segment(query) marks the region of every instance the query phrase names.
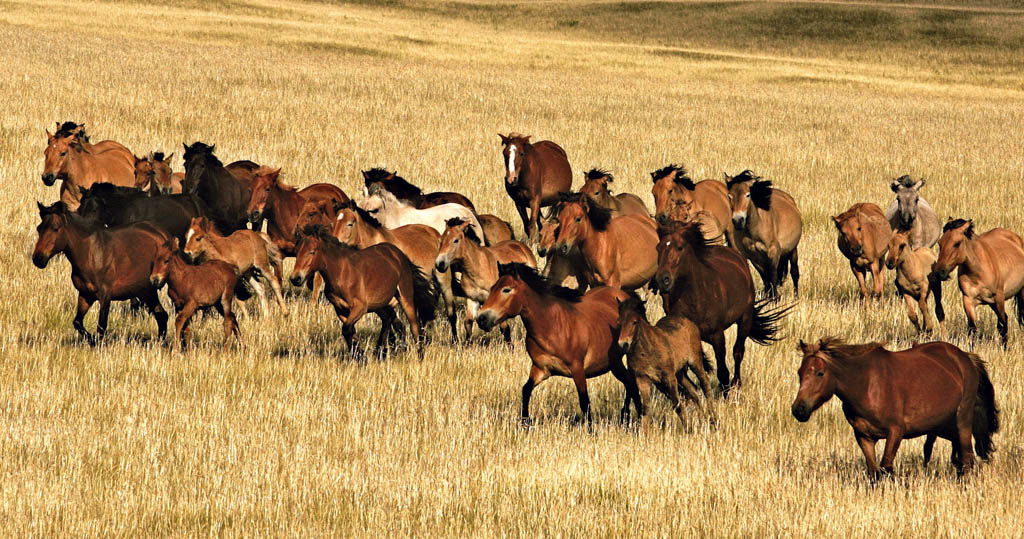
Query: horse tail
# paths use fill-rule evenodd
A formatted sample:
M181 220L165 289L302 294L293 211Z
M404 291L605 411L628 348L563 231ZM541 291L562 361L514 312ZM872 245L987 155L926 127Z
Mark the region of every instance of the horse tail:
M419 323L421 327L435 318L435 312L438 301L438 293L432 284L424 274L410 261L408 265L409 270L412 275L413 285L413 301Z
M975 441L975 451L980 458L987 460L995 450L995 445L991 435L999 431L999 411L996 405L993 386L985 364L981 358L974 354L968 354L978 371L979 379L972 431Z
M709 360L708 356L701 346L700 354L704 369L706 373L710 373L714 372L714 367L710 360Z
M766 297L755 302L753 308L753 317L751 330L748 337L756 343L765 346L777 341L781 338L778 334L779 330L779 322L794 308L796 303L771 309L770 307L776 304L777 298L771 297Z
M256 278L260 273L258 268L253 267L239 275L235 284L235 297L241 301L246 301L254 296L254 291L250 282L251 279Z
M276 273L279 280L284 278L282 265L283 257L279 248L267 234L260 233L260 237L263 241L266 248L269 263Z
M1024 326L1024 288L1015 296L1015 304L1017 316L1017 320L1019 325Z

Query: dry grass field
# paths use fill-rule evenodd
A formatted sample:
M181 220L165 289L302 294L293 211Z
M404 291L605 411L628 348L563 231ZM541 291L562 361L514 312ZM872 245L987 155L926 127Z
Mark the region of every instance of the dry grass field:
M0 1L0 331L0 536L308 536L312 535L717 536L1010 536L1020 534L1020 486L1024 479L1022 329L1012 324L1008 351L986 338L974 349L989 362L1003 418L996 457L965 483L956 482L942 441L929 468L922 467L921 439L903 443L895 479L872 486L838 402L829 403L807 424L797 424L788 408L796 390L797 340L832 335L905 347L916 337L890 281L882 304L862 308L829 218L857 201L890 202L889 180L904 173L929 178L924 192L941 216L973 217L978 227L1024 231L1024 7L1014 0L970 3L978 9L936 9L934 3L689 3L364 1L355 3L252 0L129 2ZM113 137L139 153L174 150L179 171L182 141L216 143L218 156L282 166L285 181L299 185L330 180L355 193L361 167L386 166L430 189L462 190L483 209L512 220L516 212L503 190L498 132L515 130L563 144L576 173L596 165L613 170L617 189L649 197L649 172L671 162L685 163L700 179L752 168L794 195L803 212L802 297L784 326L785 340L770 348L748 346L743 391L717 404L720 423L714 430L696 418L681 429L663 398L655 400L653 426L638 432L617 425L621 386L610 377L592 380L595 432L576 426L577 396L566 378L549 380L533 394L534 430L518 429L519 391L530 367L518 324L512 349L489 335L452 347L437 323L423 363L408 351L363 366L346 360L340 326L329 307L292 288L289 319L274 310L242 322L243 347L221 351L219 318L200 321L193 349L174 356L156 340L153 320L114 307L107 343L95 350L83 346L71 328L75 296L63 258L38 271L29 260L38 220L34 203L58 197L40 182L45 129L64 119L85 122L95 141ZM954 282L945 287L949 339L966 348L965 321ZM377 330L372 315L359 328L364 343ZM984 310L982 332L995 334L994 315Z

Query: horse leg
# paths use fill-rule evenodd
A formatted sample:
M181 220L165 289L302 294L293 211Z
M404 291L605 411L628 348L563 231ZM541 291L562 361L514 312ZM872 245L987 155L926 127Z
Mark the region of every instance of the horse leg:
M318 302L323 293L324 287L324 278L318 271L313 277L313 281L312 298L314 302Z
M629 405L632 400L637 410L638 415L642 415L640 409L644 406L641 402L637 387L637 377L635 373L625 367L620 354L619 357L609 357L609 362L610 370L614 377L620 381L623 385L625 390L625 396L623 406L620 412L620 424L624 424L630 421L630 414Z
M530 220L527 213L527 209L525 204L515 201L516 209L520 217L523 224L524 234L528 241L530 238Z
M398 286L396 297L403 310L406 315L410 328L410 332L417 346L417 354L420 361L424 360L424 339L421 330L421 325L418 319L417 313L414 301L414 290L411 275L406 275L406 278L402 279Z
M530 200L530 215L531 229L528 237L531 243L536 244L539 240L539 224L540 214L541 196L539 194Z
M521 415L521 424L525 427L531 426L533 422L529 414L529 404L532 393L535 387L549 377L548 373L538 367L535 363L531 368L528 379L525 383L522 388Z
M442 299L449 324L451 333L451 341L453 344L458 342L457 322L457 317L454 296L452 289L452 272L439 272L434 270L433 275Z
M903 293L902 295L907 308L908 317L917 331L920 332L921 328L916 310L916 303L913 297L907 293Z
M857 442L864 455L865 460L869 477L873 480L877 480L879 471L876 462L876 444L875 440L869 438L855 431Z
M872 296L876 298L881 298L884 290L884 281L882 277L882 268L880 260L877 260L872 263L870 267L872 274L872 285L873 291Z
M928 279L929 289L934 297L935 305L935 315L938 323L944 322L945 316L942 300L942 283L936 276L929 274Z
M259 299L261 312L264 315L269 312L269 308L264 287L259 278L250 278L249 282L255 294Z
M895 457L904 435L904 431L897 427L890 428L886 439L886 443L881 464L881 470L890 476L893 472L893 464Z
M968 295L963 295L963 304L968 326L968 335L973 346L977 339L977 321L976 304L974 299L967 296Z
M925 441L923 448L923 463L926 468L929 463L931 458L934 444L936 440L936 435L932 434L928 434Z
M181 350L185 344L183 336L184 331L190 319L198 308L198 304L193 301L189 301L185 305L177 314L175 322L175 332L174 341L172 345L172 350L176 352Z
M73 321L73 327L85 340L91 346L95 346L95 340L91 334L86 329L84 325L84 318L91 306L95 302L95 298L89 298L79 293L76 314Z
M466 319L464 320L465 334L465 341L468 343L473 332L473 328L479 308L479 303L472 299L466 299Z
M1005 298L996 296L996 301L991 306L997 317L997 326L1000 336L1002 345L1005 351L1007 347L1008 341L1008 318L1005 306Z
M358 348L357 344L355 340L356 334L355 325L361 317L365 315L367 311L367 305L360 299L354 298L347 302L349 306L349 311L347 315L343 317L343 335L346 341L350 355L358 359L362 359L363 355L362 350Z
M638 419L638 427L643 428L648 417L648 407L651 397L652 382L650 378L644 375L635 376L635 382L637 395L636 404Z
M683 404L679 397L678 386L678 379L674 376L666 376L663 381L665 394L670 401L676 414L680 421L683 428L685 429L687 424ZM685 373L683 377L685 380Z
M729 382L729 371L726 364L726 345L724 332L720 331L709 337L708 342L712 345L716 360L716 368L719 384L723 392L723 397L727 397L730 389Z
M965 391L957 410L956 423L958 436L956 441L952 441L954 447L959 449L957 470L959 475L967 474L973 469L975 462L975 456L972 441L975 413L985 413L975 408L978 398L976 391Z
M927 300L929 293L926 287L921 292L917 301L917 305L923 319L925 331L930 333L934 331L935 327L935 323L929 314L928 309Z
M731 385L733 387L739 387L742 385L741 372L741 365L745 352L745 342L750 332L749 324L741 323L737 325L737 333L733 348L734 371Z
M799 298L799 281L800 275L798 265L798 252L797 248L794 248L789 257L789 266L790 274L794 287L794 295Z
M397 315L393 308L389 307L385 307L374 312L379 316L381 323L381 327L375 348L374 355L380 358L386 357L388 349L389 338L392 331L392 327ZM382 356L382 350L384 353Z
M110 299L101 297L99 299L100 307L97 328L97 340L101 341L105 338L111 303Z
M587 424L588 430L593 431L593 425L592 415L590 407L590 401L585 372L581 364L579 368L573 369L572 376L574 383L576 387L581 410L582 418ZM583 364L587 364L584 360Z
M858 282L862 303L866 303L868 292L866 284L866 272L854 265L853 261L851 261L850 266Z
M704 406L711 422L714 423L717 421L713 410L711 395L712 397L709 377L704 367L702 357L698 357L691 368L696 374L702 392L704 396Z
M290 314L284 299L280 279L280 270L275 275L271 276L268 272L264 272L262 277L270 286L274 294L276 303L282 311L283 316L287 317Z
M240 343L240 337L238 325L236 318L232 310L234 296L233 287L224 291L218 304L216 304L216 308L222 316L225 335L222 346L226 348L228 346L231 336L235 335L236 341Z
M504 343L510 346L512 342L511 335L511 329L509 321L504 321L500 326L500 331L503 337Z
M154 289L141 298L149 311L155 317L158 327L158 338L162 340L166 340L167 323L169 318L167 313L163 308L160 302L159 297Z

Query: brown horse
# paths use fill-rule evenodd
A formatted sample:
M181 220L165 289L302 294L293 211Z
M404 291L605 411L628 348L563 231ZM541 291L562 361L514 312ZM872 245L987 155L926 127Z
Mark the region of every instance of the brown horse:
M100 301L100 310L97 327L97 337L102 340L106 332L111 301L140 298L156 319L159 338L165 338L168 315L160 304L156 289L150 283L149 270L158 248L168 237L161 229L146 223L107 228L97 221L83 218L69 211L62 201L48 207L38 204L41 221L37 228L38 238L32 254L33 263L40 268L45 268L52 257L58 253L64 253L71 265L71 282L79 293L73 327L91 346L97 342L84 327L84 317L93 303Z
M926 435L949 439L954 445L954 465L960 474L970 471L975 462L971 441L973 436L978 456L986 460L995 450L992 435L999 430L999 419L992 384L982 359L947 343L937 342L917 345L905 351L891 352L878 343L848 345L837 339L828 338L812 344L799 343L803 358L798 374L800 386L792 407L793 416L800 422L808 421L812 413L835 395L843 402L842 409L864 454L869 475L875 478L880 473L875 458L875 445L880 438L887 440L880 471L890 474L901 440Z
M588 288L593 277L587 268L586 262L577 246L571 247L568 254L562 254L560 250L555 249L558 230L558 220L552 217L546 220L541 230L538 245L538 255L546 259L543 275L552 282L558 285L564 285L565 280L570 276L574 277L576 284L576 290L582 293Z
M192 218L186 237L184 253L195 260L206 258L226 262L233 267L238 275L247 275L255 271L255 276L252 282L264 313L268 309L266 297L260 281L269 284L275 296L276 301L284 316L288 316L289 312L281 292L281 281L283 274L280 251L267 235L261 232L249 230L239 230L226 237L219 234L207 217Z
M89 143L84 131L84 125L80 126L71 122L65 122L53 135L47 131L48 143L44 153L45 160L42 180L45 185L52 186L57 179L62 180L60 199L73 211L78 208L82 189L91 187L95 183L110 183L121 186L135 187L134 156L127 148L113 141L105 141L94 145Z
M869 300L869 292L866 285L866 272L871 271L873 282L872 297L881 297L884 288L883 269L884 261L892 234L892 229L880 208L872 203L857 203L840 215L831 217L838 231L838 248L848 260L850 267L858 282L862 301Z
M639 215L650 217L650 213L643 201L636 195L629 193L623 193L612 196L609 184L614 181L613 175L607 171L595 168L583 174L584 183L579 192L589 197L593 203L609 209L613 217L625 215Z
M967 318L969 334L974 338L977 333L977 316L976 309L978 305L989 305L997 315L998 328L1003 346L1007 346L1008 320L1005 303L1008 298L1016 298L1018 323L1024 325L1024 243L1018 235L1006 229L996 228L980 235L975 234L972 220L955 219L946 223L939 241L940 251L932 270L941 281L947 280L956 267L958 283L963 296L963 304Z
M671 402L676 413L685 428L686 422L682 404L679 398L679 388L682 387L684 395L700 405L698 390L687 376L687 371L692 370L696 375L705 399L709 417L714 421L714 417L710 407L711 389L707 369L712 368L707 362L702 349L699 330L692 322L684 317L664 316L654 327L647 322L645 304L634 294L619 306L619 331L617 337L618 346L625 352L630 373L634 376L639 394L638 413L641 425L647 413L652 384L658 388Z
M476 209L472 202L462 194L453 192L441 192L423 193L421 189L394 173L381 168L374 168L362 172L364 179L364 184L368 193L374 193L379 187L393 194L397 199L405 201L418 209L424 209L449 203L461 204L475 213Z
M506 241L490 246L485 246L468 222L458 218L448 219L445 232L440 236L440 245L435 258L434 266L437 271L443 273L461 272L457 282L467 300L465 330L467 341L471 335L473 322L476 318L479 305L486 301L492 287L499 277L498 272L498 264L520 263L536 269L536 261L529 247L515 240ZM506 323L500 328L506 342L511 342L510 326Z
M252 184L252 194L247 210L250 222L256 222L266 216L268 220L267 232L284 256L296 256L296 223L301 209L308 200L327 200L336 204L346 204L351 200L341 189L334 185L323 183L314 184L299 190L280 181L280 169L272 169L268 167L262 167L255 172Z
M477 317L477 324L486 331L511 318L520 316L526 329L526 350L532 361L529 377L522 389L522 423L527 426L532 422L529 415L529 402L534 387L553 375L573 378L577 390L582 414L588 425L592 425L587 379L610 372L627 387L627 394L620 418L628 416L628 402L637 392L621 360L622 353L615 342L618 328L618 302L626 299L629 295L620 289L607 287L596 288L583 295L575 291L552 284L531 268L522 264L499 265L499 278L492 288Z
M511 197L522 220L526 237L531 240L535 240L539 228L540 208L558 203L560 193L567 193L571 191L572 173L565 151L557 144L550 141L530 142L530 137L515 133L511 133L507 136L499 134L502 142L503 162L506 170L505 187L507 193Z
M174 154L165 156L163 152L153 152L143 157L135 156L135 176L136 180L135 187L149 192L151 196L178 194L182 193L182 183L184 179L184 173L173 173L170 164Z
M239 341L240 337L237 321L232 311L232 304L239 278L233 265L220 260L206 260L197 265L188 265L182 258L177 238L173 238L161 244L153 261L150 276L151 284L158 289L168 284L168 295L175 307L177 314L175 321L175 334L172 348L177 352L186 342L191 318L197 310L213 307L223 316L225 337L223 343L226 347L232 335Z
M738 250L752 263L760 275L766 291L770 297L777 297L787 271L787 265L794 285L794 295L799 296L798 244L802 235L802 218L794 200L788 193L772 187L771 183L747 170L734 177L727 177L727 185L732 206L733 232Z
M477 214L478 221L484 233L486 245L491 245L515 239L511 224L492 214Z
M725 238L729 245L735 245L732 223L732 213L725 184L714 180L704 180L694 183L684 168L678 165L671 164L651 173L653 182L652 193L655 200L657 222L662 223L672 220L684 220L680 214L691 216L703 211L710 212L722 227Z
M657 268L657 249L658 239L654 221L649 216L629 215L612 218L608 209L595 205L583 194L563 195L563 200L556 208L556 215L559 222L555 248L566 256L574 246L578 247L592 277L591 286L606 285L631 291L644 286L654 274Z
M675 205L666 214L668 219L662 222L677 221L685 223L693 222L698 224L705 239L709 244L723 245L727 244L725 231L726 229L718 219L710 211L702 210L692 213L682 205Z
M305 282L313 272L323 275L326 284L325 294L343 325L343 335L346 340L350 354L357 357L362 355L355 342L355 324L368 312L376 313L381 318L381 330L377 340L376 353L380 354L389 342L396 315L393 305L397 302L406 314L417 347L418 357L422 361L424 353L421 325L433 319L436 297L430 284L409 258L393 245L386 243L371 246L364 249L357 249L340 242L324 227L312 227L302 231L294 267L290 279L296 287Z
M889 243L886 264L888 268L896 270L896 287L905 300L909 318L918 331L922 329L915 307L919 308L924 322L923 329L931 333L935 328L935 324L929 315L927 301L930 294L935 293L935 313L939 323L945 319L942 304L942 291L941 282L931 274L931 268L937 258L929 246L911 247L912 229L893 232Z
M413 224L391 229L382 226L373 216L350 201L339 208L336 220L332 223L334 236L344 243L360 249L365 249L371 246L386 243L393 245L403 252L424 275L432 275L442 298L450 326L452 341L457 343L456 315L451 273L438 272L434 270L434 264L440 243L440 234L430 226Z
M745 343L748 338L761 345L767 345L778 340L778 322L791 310L792 306L769 310L771 298L756 302L750 270L744 258L734 249L710 244L703 238L699 226L694 223L670 222L659 227L658 269L654 279L668 315L686 317L695 323L700 331L701 339L713 347L717 365L717 375L724 394L728 395L732 388L741 385L740 367L745 351ZM725 330L734 325L738 328L733 349L734 371L731 382L725 360L726 347Z

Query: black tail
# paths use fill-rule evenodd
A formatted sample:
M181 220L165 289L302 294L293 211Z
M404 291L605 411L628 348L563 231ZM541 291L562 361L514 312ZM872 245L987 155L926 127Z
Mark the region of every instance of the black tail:
M258 277L259 273L258 269L252 268L239 276L235 285L235 297L241 301L246 301L253 297L255 293L250 281L254 278Z
M709 374L714 372L714 367L707 355L704 351L702 346L701 353L701 360L702 360L705 372Z
M934 298L935 304L935 314L938 322L943 322L945 317L944 309L942 301L942 282L935 273L928 276L929 288ZM1017 303L1018 315L1018 320L1020 321L1022 305L1019 299Z
M771 309L769 308L777 303L777 298L769 297L755 301L752 327L749 338L758 344L765 346L780 340L778 333L780 328L778 322L787 315L797 304L792 304Z
M1024 327L1024 289L1015 296L1015 304L1017 316L1017 320L1019 325Z
M410 261L409 265L413 280L413 301L416 311L418 320L421 327L435 318L435 311L438 301L438 297L437 292L432 284L422 272L414 265Z
M975 440L975 452L981 458L987 460L995 450L995 445L991 435L999 431L999 411L996 405L993 386L984 362L977 355L971 354L971 358L979 373L979 379L972 432Z

